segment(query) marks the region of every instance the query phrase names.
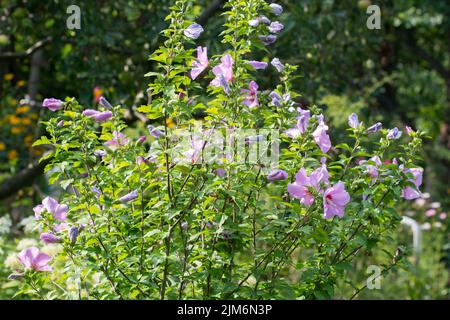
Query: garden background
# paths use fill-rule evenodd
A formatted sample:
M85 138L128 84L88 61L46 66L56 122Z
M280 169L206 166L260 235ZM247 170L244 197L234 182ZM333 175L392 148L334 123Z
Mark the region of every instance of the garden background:
M422 197L412 202L399 204L394 210L417 221L422 231L419 254L414 253L411 229L404 224L390 241L383 243L373 256L363 256L351 262L350 277L360 282L366 278L367 259L377 261L377 256L400 245L405 246L409 262L383 279L381 290L366 290L358 298L393 299L448 299L450 287L449 273L450 257L449 227L450 107L450 3L445 0L356 1L280 0L286 12L280 19L286 28L272 49L282 61L299 66L301 75L293 84L302 95L297 101L304 109L316 104L323 108L334 136L344 139L348 116L355 111L366 124L380 121L388 127L408 125L426 133L421 164L425 171ZM147 79L143 76L157 66L147 58L161 43L160 33L167 25L164 19L168 14L171 2L166 0L150 1L121 0L113 1L86 1L78 3L81 9L81 30L70 30L66 27L67 9L74 1L0 0L0 290L0 298L7 299L14 297L17 283L6 280L10 272L8 261L22 249L38 241L39 234L30 227L34 219L32 208L47 195L59 192L50 186L43 172L46 162L37 161L46 150L31 145L43 132L44 128L39 122L48 119L48 114L42 111L42 100L47 97L74 97L85 106L94 105L101 95L127 108L126 121L132 128L130 136L138 137L151 122L136 109L147 102ZM211 52L222 52L221 44L216 41L223 21L221 0L198 0L194 8L197 20L206 29L201 38ZM381 9L381 30L367 29L367 6L377 4ZM335 298L348 297L347 287L343 284L335 293ZM267 84L273 81L274 74L263 79Z

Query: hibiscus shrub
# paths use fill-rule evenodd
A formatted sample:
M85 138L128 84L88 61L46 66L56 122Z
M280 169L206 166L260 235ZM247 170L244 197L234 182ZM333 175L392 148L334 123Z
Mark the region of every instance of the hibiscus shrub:
M342 279L354 256L374 249L379 241L396 229L401 219L393 206L402 198L413 199L418 196L423 171L414 164L423 134L407 128L407 135L398 129L384 130L380 122L367 128L354 113L349 118L349 138L354 142L337 144L329 135L326 120L317 106L304 110L297 105L298 95L291 85L296 76L296 67L282 63L278 58L252 59L254 54L263 55L284 28L276 19L283 11L281 6L260 0L229 0L227 5L225 30L220 34L229 51L208 57L207 47L192 48L203 30L201 26L185 19L191 12L190 0L178 0L167 18L171 24L163 33L166 41L150 58L158 64L160 72L148 74L150 103L139 108L152 122L147 134L135 139L122 120L123 111L120 106L112 106L102 97L97 109L85 109L73 99L48 99L42 104L56 115L45 123L48 134L37 141L34 145L52 145L47 170L50 182L59 184L63 191L58 200L48 196L35 209L43 243L58 243L64 250L53 258L33 247L20 252L19 259L23 267L10 276L23 283L23 292L38 294L41 298L152 299L286 298L331 298L338 278ZM257 82L269 66L279 74L279 83L270 88L259 88ZM396 251L383 268L389 271L402 258Z

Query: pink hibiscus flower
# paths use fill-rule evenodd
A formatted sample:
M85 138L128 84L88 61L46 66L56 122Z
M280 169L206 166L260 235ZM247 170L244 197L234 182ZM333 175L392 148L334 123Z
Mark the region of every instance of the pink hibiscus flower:
M313 132L313 136L316 143L324 153L327 153L331 148L331 143L329 135L327 134L328 126L324 123L323 116L324 115L319 115L318 120L319 118L319 124L315 131Z
M296 138L298 137L306 131L308 127L310 118L310 111L308 110L304 110L300 108L296 108L299 113L299 117L297 117L297 124L292 128L285 131L286 134L291 138Z
M39 249L35 247L31 247L22 251L18 254L18 258L20 262L24 267L26 269L32 269L38 271L52 271L52 267L47 264L51 261L51 257L44 253L39 252Z
M413 182L416 187L417 188L409 187L410 186L406 187L402 190L402 195L401 195L404 199L411 200L421 197L421 193L418 189L422 183L423 175L423 169L419 167L417 168L409 168L404 170L405 173L412 173L414 177L413 179L409 179L409 181Z
M245 98L243 102L246 105L250 108L253 108L258 106L259 105L258 98L258 85L255 81L251 81L249 85L249 89L242 89L241 92L246 94Z
M233 71L232 67L234 63L230 54L225 54L221 59L221 64L218 65L213 68L213 72L216 77L212 80L210 84L215 87L217 87L222 86L222 87L226 93L228 93L230 89L229 84L230 80L231 82L233 78Z
M191 78L194 80L208 67L209 63L207 55L207 47L203 47L203 49L200 45L197 49L197 60L196 60L192 63Z
M126 138L124 134L117 131L114 131L113 134L113 138L110 140L105 142L104 145L109 147L112 150L114 150L122 146L126 146L124 145L128 144L129 140L130 139Z
M339 181L338 183L333 186L328 188L323 194L324 212L324 219L330 219L336 215L343 218L345 207L350 201L350 197L348 193L345 189L345 186L343 182Z

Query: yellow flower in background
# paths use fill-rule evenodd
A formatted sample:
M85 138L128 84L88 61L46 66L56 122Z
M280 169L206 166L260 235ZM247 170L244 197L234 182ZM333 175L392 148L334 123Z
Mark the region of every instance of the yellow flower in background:
M10 81L14 78L14 74L10 73L8 73L4 75L4 80L9 81Z
M19 107L16 109L16 113L18 114L22 114L28 112L30 109L30 107L26 105Z
M12 115L8 117L8 122L12 125L17 125L21 123L21 119L18 117L14 115Z
M12 127L11 129L11 133L14 134L19 134L24 131L24 128L22 127Z
M21 80L17 82L17 86L20 87L24 87L26 85L26 81L25 80Z
M33 136L31 135L26 135L24 139L24 143L28 146L31 146L33 142Z
M32 147L32 152L33 156L39 156L43 154L44 153L44 149L37 147L33 148Z
M23 118L22 120L22 124L25 125L30 125L31 123L31 119L29 118Z
M15 150L9 150L7 156L9 160L12 160L17 159L18 155L18 152Z
M0 151L4 151L6 148L5 144L2 142L0 142Z
M9 97L8 96L6 100L7 104L11 105L11 106L19 104L18 103L18 101L16 99Z
M94 87L93 91L94 99L97 103L98 102L100 98L103 94L103 91L101 87L97 86L95 87Z
M168 118L166 121L167 127L170 128L174 128L175 126L175 124L171 118Z

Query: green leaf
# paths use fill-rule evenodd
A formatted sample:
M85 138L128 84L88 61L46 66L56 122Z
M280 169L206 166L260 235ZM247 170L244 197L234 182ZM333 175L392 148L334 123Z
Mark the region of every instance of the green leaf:
M35 146L46 145L51 145L52 143L46 136L42 136L42 137L34 142L32 146L35 147Z

